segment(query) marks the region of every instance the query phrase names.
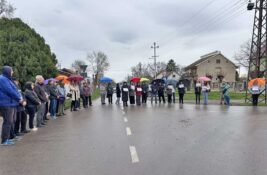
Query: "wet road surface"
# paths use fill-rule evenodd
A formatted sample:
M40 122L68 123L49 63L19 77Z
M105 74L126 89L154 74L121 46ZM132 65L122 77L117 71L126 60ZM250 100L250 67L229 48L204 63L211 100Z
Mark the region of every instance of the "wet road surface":
M65 117L50 121L47 127L42 128L23 137L22 141L11 147L0 147L0 175L74 175L193 175L267 175L267 108L261 107L257 108L249 107L200 106L190 105L162 105L131 106L123 110L121 106L111 105L102 106L96 101L93 108L83 109L78 112L70 113Z

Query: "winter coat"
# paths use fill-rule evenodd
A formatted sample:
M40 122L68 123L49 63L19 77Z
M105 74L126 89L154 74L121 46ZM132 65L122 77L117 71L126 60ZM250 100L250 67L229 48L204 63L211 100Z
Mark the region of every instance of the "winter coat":
M127 102L129 98L128 95L129 97L129 87L127 85L123 85L121 89L122 95L122 101Z
M153 94L157 94L158 90L158 86L156 84L152 84L151 87L151 93Z
M61 87L59 84L57 87L58 94L60 98L63 98L64 97L65 99L66 95L66 91L65 87Z
M142 85L142 94L144 94L148 93L149 89L148 85L147 84L143 84L145 85Z
M139 85L135 87L135 90L136 96L141 96L142 94L142 89L140 85Z
M179 84L178 87L178 93L181 94L185 94L185 89L184 84Z
M100 94L106 94L106 89L104 85L100 85Z
M135 86L133 85L131 85L129 89L129 96L135 96Z
M81 94L79 85L76 85L75 87L76 91L77 99L80 99L81 98Z
M23 105L21 104L20 103L17 107L17 112L21 112L26 110L25 109ZM18 90L18 91L22 97L23 101L25 101L25 96L21 89L18 87L17 86Z
M106 90L107 91L107 95L112 95L113 93L113 87L112 86L108 86Z
M36 83L34 89L35 92L42 103L44 103L48 101L47 97L46 96L45 88L43 84Z
M222 93L223 93L224 96L229 96L229 93L230 85L226 83L227 84L224 84Z
M77 96L77 90L75 85L70 84L69 86L70 90L69 93L72 94L72 98L71 96L72 100L72 101L76 101L78 99Z
M26 90L25 93L25 97L27 104L26 108L27 107L35 107L41 103L41 101L38 97L34 90L32 88L32 84L31 82L27 82L25 86Z
M2 70L2 75L0 75L0 107L15 107L19 105L19 103L22 99L22 97L18 91L17 87L15 85L11 79L11 74L12 68L8 66L4 66Z
M116 95L119 99L121 96L121 91L120 87L116 87Z
M165 88L163 84L161 85L159 85L158 90L158 94L160 95L164 95L164 92Z
M202 88L202 92L208 93L209 91L210 93L210 86L208 85L203 85Z
M174 89L173 85L168 85L167 88L167 93L168 95L172 95L172 94L174 90Z
M53 99L57 99L59 95L57 89L57 87L53 85L49 85L48 88L50 94L49 98L50 100Z
M85 97L87 97L91 96L91 88L88 86L83 86L83 92Z

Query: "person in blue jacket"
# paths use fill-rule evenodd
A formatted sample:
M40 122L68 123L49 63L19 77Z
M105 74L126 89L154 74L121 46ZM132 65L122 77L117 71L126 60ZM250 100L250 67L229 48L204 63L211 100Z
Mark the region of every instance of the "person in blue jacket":
M13 72L12 68L8 66L4 66L2 69L2 75L0 75L0 113L3 118L2 130L1 139L2 139L1 144L2 145L6 146L13 145L14 143L11 139L10 133L14 130L14 120L16 116L16 111L17 107L20 103L25 106L25 102L23 102L23 99L14 83L13 84L12 78Z

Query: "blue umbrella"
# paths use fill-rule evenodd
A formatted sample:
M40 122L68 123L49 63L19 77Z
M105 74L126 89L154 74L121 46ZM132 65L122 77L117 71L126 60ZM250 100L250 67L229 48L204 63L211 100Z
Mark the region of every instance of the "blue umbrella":
M110 78L108 77L103 77L100 79L100 83L110 83L114 81Z

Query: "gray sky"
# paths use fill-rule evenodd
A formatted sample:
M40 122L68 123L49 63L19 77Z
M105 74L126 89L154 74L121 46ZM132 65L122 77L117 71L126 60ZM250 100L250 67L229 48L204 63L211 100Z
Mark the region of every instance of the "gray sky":
M42 0L29 0L25 1L17 0L8 0L17 8L15 16L21 18L44 37L59 61L65 67L70 67L71 63L76 59L80 59L85 60L87 53L94 51L103 51L108 55L111 65L109 70L106 75L113 78L117 81L124 79L130 72L130 67L140 62L144 63L153 62L148 58L153 55L153 51L150 47L154 41L158 43L160 47L157 52L159 56L158 61L167 61L172 58L180 65L188 65L197 59L202 55L216 50L220 50L227 57L232 60L234 53L238 51L240 45L251 38L253 19L254 12L250 11L246 11L246 5L245 0L164 0L74 0L58 0L54 1ZM205 9L201 10L205 5Z

